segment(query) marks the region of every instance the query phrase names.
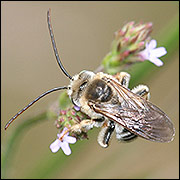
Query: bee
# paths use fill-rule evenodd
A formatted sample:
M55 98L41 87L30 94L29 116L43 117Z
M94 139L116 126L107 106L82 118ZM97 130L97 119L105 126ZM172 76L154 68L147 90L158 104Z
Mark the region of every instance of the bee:
M57 50L53 32L50 17L50 8L47 13L47 20L53 48L58 65L62 71L70 80L69 86L57 87L47 91L39 96L21 110L14 116L10 120L5 127L6 130L9 126L16 118L40 99L49 93L61 90L66 89L69 96L73 104L77 107L90 118L82 121L73 125L66 131L64 135L69 131L77 133L86 132L94 127L101 127L97 140L100 145L105 148L108 147L112 135L115 131L117 140L124 142L128 142L138 137L138 136L150 141L163 142L169 142L173 140L175 134L175 130L169 117L159 108L149 101L150 97L149 88L144 85L140 85L130 90L128 87L130 79L130 75L125 72L121 72L113 76L102 72L95 73L91 71L84 70L72 77L65 69L61 61Z

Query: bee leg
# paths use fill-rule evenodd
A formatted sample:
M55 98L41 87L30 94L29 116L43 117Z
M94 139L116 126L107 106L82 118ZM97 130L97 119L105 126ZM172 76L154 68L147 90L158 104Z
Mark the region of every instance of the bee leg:
M145 99L148 100L150 99L150 95L149 88L145 85L139 85L135 87L131 90L133 93L134 93L139 95Z
M58 139L63 140L64 136L69 132L72 132L78 134L85 133L87 139L87 135L86 132L91 129L92 129L95 123L95 121L89 119L85 119L87 120L84 120L79 123L73 125L65 131L64 132L60 138Z
M122 72L118 73L114 76L121 84L123 86L127 88L128 88L129 83L130 79L130 74L129 74L125 72Z
M105 121L99 133L97 140L100 145L101 146L105 148L109 146L109 142L112 134L115 128L115 125L113 121L107 120L109 121Z
M86 132L94 127L95 121L94 121L90 119L88 119L81 121L81 122L70 127L70 131L77 133Z
M116 136L117 140L124 142L130 142L130 141L135 139L135 138L138 136L134 134L129 131L122 126L118 124L116 124L115 127L116 132Z

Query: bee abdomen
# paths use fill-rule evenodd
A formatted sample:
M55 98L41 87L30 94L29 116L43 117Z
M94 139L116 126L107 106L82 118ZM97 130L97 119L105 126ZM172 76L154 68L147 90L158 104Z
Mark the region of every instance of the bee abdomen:
M94 80L89 86L86 93L86 98L93 101L106 102L110 100L112 95L112 91L110 87L107 84L107 83L102 80L98 79L96 80Z
M118 124L116 124L116 129L115 127L116 132L116 136L117 140L121 141L122 142L130 142L130 141L135 139L136 137L137 139L137 135L134 134L126 129L122 126Z

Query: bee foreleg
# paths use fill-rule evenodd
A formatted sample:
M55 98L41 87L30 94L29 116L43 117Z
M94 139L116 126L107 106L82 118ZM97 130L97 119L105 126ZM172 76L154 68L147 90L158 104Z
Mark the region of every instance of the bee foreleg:
M105 148L109 146L109 143L110 139L115 127L114 122L109 120L110 121L105 121L99 133L97 140L100 145Z
M91 129L92 129L95 123L96 122L90 119L85 119L87 120L82 120L81 122L70 127L70 131L77 133L86 132Z
M114 76L121 84L123 86L127 88L128 88L129 83L130 79L130 74L129 74L125 72L122 72L118 73Z
M148 100L150 99L150 95L149 88L145 85L139 85L135 87L131 90L133 93L134 93L139 95L145 99Z

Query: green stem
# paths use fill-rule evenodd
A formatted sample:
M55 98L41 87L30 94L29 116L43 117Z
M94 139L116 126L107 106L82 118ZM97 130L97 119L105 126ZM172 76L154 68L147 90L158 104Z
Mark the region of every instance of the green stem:
M2 174L2 178L7 178L7 174L8 170L10 167L11 162L15 153L16 146L17 146L20 141L20 140L23 136L23 132L24 133L28 130L34 125L45 120L47 120L47 113L45 112L43 113L38 115L32 118L26 120L21 123L14 131L10 136L6 143L6 145L4 149L4 153L2 153L1 168L2 166L1 170Z

